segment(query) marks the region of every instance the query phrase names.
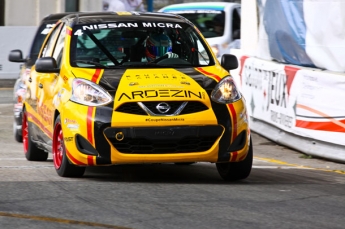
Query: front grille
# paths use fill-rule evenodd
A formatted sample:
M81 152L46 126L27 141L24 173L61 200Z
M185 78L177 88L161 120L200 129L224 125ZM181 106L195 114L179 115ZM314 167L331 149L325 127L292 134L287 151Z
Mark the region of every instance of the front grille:
M126 113L130 114L141 115L147 115L147 113L136 103L127 103L123 104L115 110L118 112Z
M162 140L150 140L142 138L126 139L120 142L119 142L114 139L109 139L113 145L118 151L122 153L133 154L154 154L177 153L183 153L200 152L209 150L214 143L217 138L215 137L205 137L203 138L190 138L182 139L178 141L166 139Z
M108 128L104 131L105 135L111 143L119 152L129 154L155 154L178 153L186 153L201 152L209 150L215 143L222 133L223 127L217 125L213 126L183 127L155 127L145 128L146 127L139 128ZM115 137L119 133L123 134L124 138L119 140Z
M159 113L156 107L160 102L143 102L143 105L147 107L151 112L155 114L164 116L167 115L171 115L175 113L176 111L184 102L176 101L168 101L170 102L165 102L171 107L169 111L168 112L163 114ZM117 108L116 111L130 114L143 115L147 115L147 113L135 102L131 102L133 103L126 103ZM185 114L190 114L207 110L208 108L206 105L200 102L196 101L191 101L187 103L187 104L183 109L180 115Z

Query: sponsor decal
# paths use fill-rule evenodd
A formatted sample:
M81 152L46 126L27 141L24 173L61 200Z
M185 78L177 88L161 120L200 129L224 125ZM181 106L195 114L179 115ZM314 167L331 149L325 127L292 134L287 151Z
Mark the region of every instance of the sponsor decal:
M178 85L162 84L154 84L150 85L143 85L137 87L139 88L184 88L184 86Z
M154 122L169 121L185 121L184 118L148 118L144 120L147 122Z
M188 77L184 75L174 75L176 74L169 75L162 73L163 74L158 74L154 73L156 74L145 74L127 75L124 77L128 80L132 80L147 79L161 79L178 80L182 80L184 81L188 79Z
M43 121L44 121L50 125L54 124L53 123L52 116L53 118L53 111L50 109L44 104L40 105L42 106L37 106L37 110L38 114L42 117Z
M194 98L205 99L205 96L203 92L195 92L188 90L179 90L167 89L164 89L160 90L152 90L132 91L131 93L127 93L123 92L120 96L118 100L119 101L120 101L126 98L129 100L149 98L161 98L166 97L170 98L174 97L187 98Z
M64 123L67 124L78 124L76 120L72 120L72 119L65 118Z
M64 140L65 142L69 142L73 141L73 137L65 137Z
M103 29L122 28L140 28L138 27L145 28L177 28L182 29L181 25L177 23L157 22L139 22L141 23L133 22L118 22L116 23L92 24L82 26L82 30L96 30ZM83 33L79 30L78 30L73 34L76 35L80 35Z
M68 79L69 78L64 75L62 78L63 78L64 83L67 83Z
M175 134L173 130L172 130L166 129L168 130L156 130L154 133L155 136L173 136Z
M71 130L75 130L79 129L79 124L69 124L68 123L67 128Z

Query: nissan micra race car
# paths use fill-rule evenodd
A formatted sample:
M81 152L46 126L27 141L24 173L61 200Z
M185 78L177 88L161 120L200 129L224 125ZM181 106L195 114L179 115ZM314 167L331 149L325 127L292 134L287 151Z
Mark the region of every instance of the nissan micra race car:
M225 180L238 180L247 178L252 168L253 152L244 98L238 89L228 70L238 68L237 58L229 54L223 55L220 64L215 57L203 36L193 24L181 16L171 14L126 12L75 13L64 17L54 27L43 44L38 58L30 73L27 82L27 90L23 107L23 142L25 155L28 160L42 161L47 159L49 153L53 153L53 160L56 171L61 177L78 177L83 175L87 166L100 166L122 164L161 163L180 163L208 162L215 163L220 176Z

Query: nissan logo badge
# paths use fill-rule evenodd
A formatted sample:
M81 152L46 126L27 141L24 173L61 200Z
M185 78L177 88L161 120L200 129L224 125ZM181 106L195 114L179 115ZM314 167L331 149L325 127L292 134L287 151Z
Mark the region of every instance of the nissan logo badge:
M156 107L156 109L162 114L166 113L172 108L169 106L170 105L164 102L159 103Z

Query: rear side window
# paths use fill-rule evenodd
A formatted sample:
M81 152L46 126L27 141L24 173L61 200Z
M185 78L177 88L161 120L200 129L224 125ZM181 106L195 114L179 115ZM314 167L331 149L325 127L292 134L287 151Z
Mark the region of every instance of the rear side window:
M29 65L33 65L36 61L38 57L41 47L46 37L54 26L56 24L48 23L43 23L38 29L34 38L29 55L29 59L30 63L27 64Z
M41 55L41 57L44 57L51 56L55 45L56 39L59 34L60 30L61 32L62 23L61 23L55 27L49 36L49 37L44 46Z

